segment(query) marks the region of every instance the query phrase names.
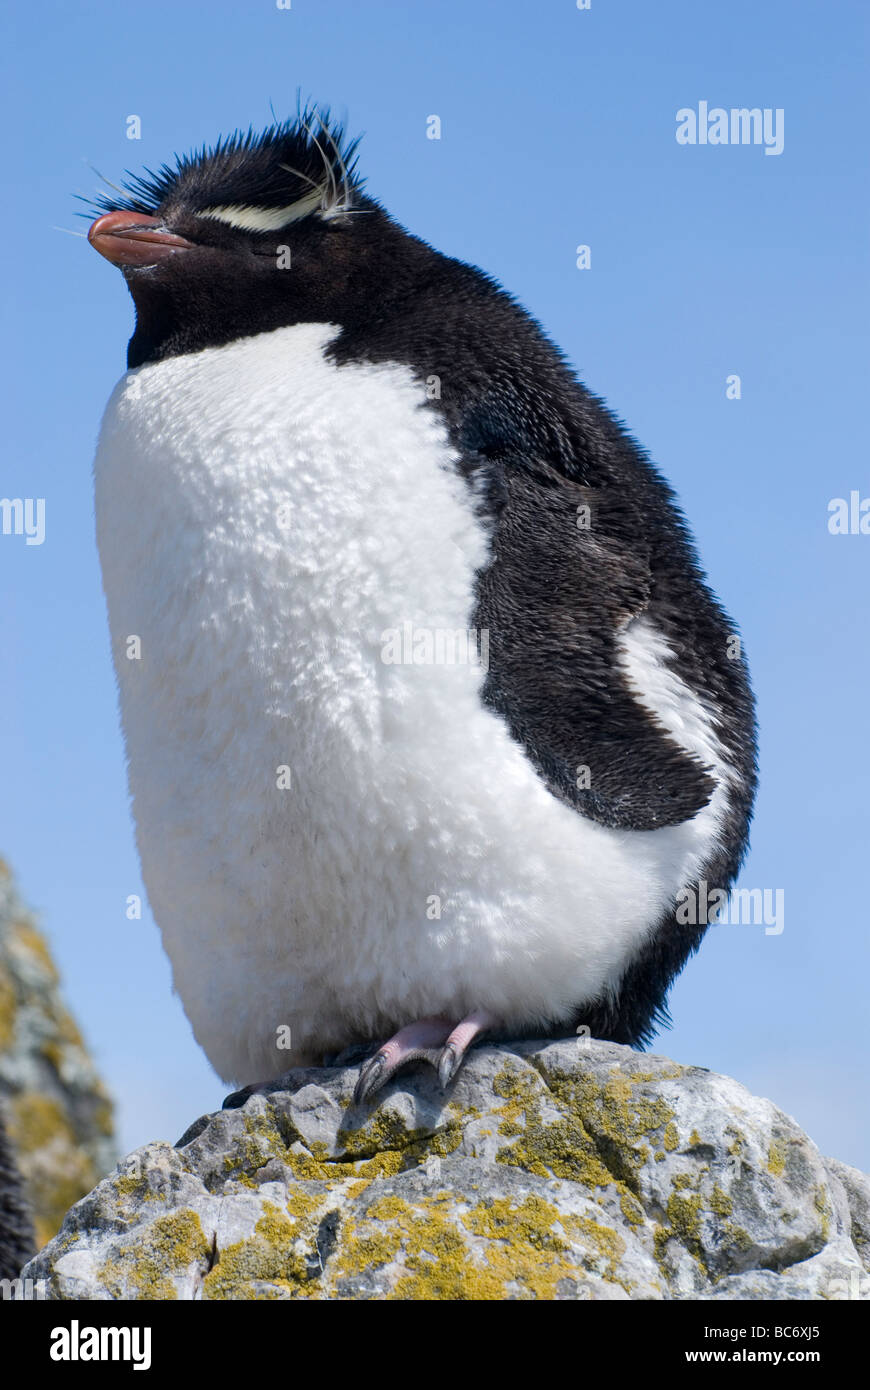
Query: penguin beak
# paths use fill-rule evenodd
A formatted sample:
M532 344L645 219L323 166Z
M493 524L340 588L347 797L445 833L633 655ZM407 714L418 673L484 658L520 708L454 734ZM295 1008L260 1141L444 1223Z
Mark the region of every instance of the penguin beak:
M88 240L97 251L114 265L123 268L142 268L155 265L178 252L194 248L195 244L166 230L157 218L132 212L111 212L98 218L89 229Z

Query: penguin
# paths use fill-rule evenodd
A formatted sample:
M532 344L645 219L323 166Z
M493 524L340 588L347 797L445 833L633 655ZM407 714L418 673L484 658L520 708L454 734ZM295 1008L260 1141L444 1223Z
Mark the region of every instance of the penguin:
M667 1018L667 991L709 926L679 909L702 884L729 891L745 854L756 783L755 709L741 637L709 587L673 491L618 418L577 377L538 323L490 276L411 235L365 190L356 146L330 114L306 105L291 120L231 135L100 198L88 241L122 273L136 308L127 369L106 405L94 465L96 527L143 880L193 1033L224 1081L260 1083L352 1048L368 1049L354 1098L362 1104L410 1061L432 1062L446 1088L475 1039L579 1033L643 1048Z

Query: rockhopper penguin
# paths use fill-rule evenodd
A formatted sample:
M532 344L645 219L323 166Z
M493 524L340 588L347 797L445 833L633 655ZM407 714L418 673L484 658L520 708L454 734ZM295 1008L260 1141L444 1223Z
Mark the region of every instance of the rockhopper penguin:
M664 1018L667 989L708 926L676 921L677 895L700 880L728 891L745 851L755 785L754 708L739 638L706 583L673 493L620 423L577 379L538 325L493 279L406 232L362 187L352 146L329 116L309 110L260 134L238 135L128 184L129 198L104 199L89 241L123 273L137 310L127 366L105 412L95 463L97 529L144 882L195 1036L224 1080L262 1081L357 1043L383 1043L362 1069L356 1099L363 1100L412 1057L433 1060L446 1085L474 1037L563 1034L586 1024L596 1037L643 1045Z

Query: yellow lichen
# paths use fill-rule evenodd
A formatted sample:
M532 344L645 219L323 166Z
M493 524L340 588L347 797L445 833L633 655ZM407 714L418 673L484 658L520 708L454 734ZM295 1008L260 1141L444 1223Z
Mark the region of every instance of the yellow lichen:
M13 980L5 966L0 965L0 1050L5 1050L12 1046L15 1033L16 1001L16 992Z
M36 960L48 983L55 985L59 982L59 976L45 939L32 923L22 920L12 923L10 935L13 946L20 946L29 955Z
M204 1269L210 1252L198 1215L191 1208L182 1208L176 1212L157 1219L144 1229L137 1231L135 1242L121 1243L115 1256L105 1261L97 1275L114 1299L161 1300L175 1300L178 1296L177 1288L171 1276L173 1271L182 1272L198 1262Z
M62 1005L57 1011L55 1019L55 1024L58 1036L65 1044L75 1047L84 1048L84 1041L81 1033L73 1018Z
M674 1176L666 1209L668 1225L657 1224L654 1230L654 1254L664 1274L668 1272L666 1266L669 1241L675 1240L692 1255L707 1279L715 1283L720 1276L708 1268L703 1247L701 1219L705 1211L716 1218L720 1226L722 1249L735 1248L743 1252L753 1244L746 1231L727 1220L733 1210L732 1198L716 1183L708 1199L695 1189L700 1175L683 1173Z
M817 1185L814 1189L814 1206L820 1217L822 1238L826 1242L830 1236L831 1214L831 1206L826 1191L822 1185Z
M670 1194L667 1205L668 1227L657 1229L654 1241L657 1255L661 1258L668 1241L675 1238L689 1251L704 1268L701 1252L701 1238L700 1220L702 1208L701 1195L675 1191Z
M506 1066L494 1079L493 1088L496 1094L504 1099L505 1104L495 1107L495 1113L502 1117L498 1133L517 1142L501 1147L496 1161L518 1167L542 1177L556 1176L582 1182L589 1187L605 1186L614 1180L596 1154L590 1137L578 1117L568 1115L559 1120L544 1122L540 1113L539 1092L533 1079Z
M12 1098L12 1120L10 1126L18 1152L23 1155L44 1147L59 1138L73 1144L77 1141L68 1119L61 1106L53 1097L37 1092L24 1092Z
M730 1222L726 1221L723 1225L723 1235L728 1245L735 1247L741 1251L745 1251L751 1247L753 1242L749 1234L744 1228L737 1226Z
M202 1298L208 1300L247 1299L280 1296L282 1290L294 1297L307 1296L305 1288L310 1278L309 1268L317 1257L312 1225L306 1219L282 1211L271 1202L263 1202L263 1216L256 1222L253 1236L218 1251L215 1264L203 1281ZM254 1287L259 1283L275 1285L275 1293L270 1295Z
M721 1217L727 1217L731 1215L733 1210L733 1203L730 1197L716 1184L714 1184L712 1195L710 1199L710 1208L717 1215Z
M744 1135L731 1124L725 1126L725 1135L730 1138L731 1142L729 1143L728 1150L729 1155L733 1157L741 1157L746 1147L746 1140Z
M9 1134L17 1152L34 1213L37 1242L40 1247L55 1235L69 1207L91 1190L100 1177L92 1160L82 1148L68 1116L57 1100L40 1092L24 1092L12 1098L9 1108Z
M634 1197L627 1193L623 1193L620 1198L620 1207L625 1220L631 1225L643 1225L645 1218L644 1210L640 1203Z
M513 1142L502 1147L497 1156L499 1162L512 1164L541 1176L557 1176L582 1183L592 1189L613 1184L620 1194L636 1192L639 1171L650 1158L649 1138L664 1129L672 1120L674 1111L659 1097L651 1099L635 1091L646 1079L646 1074L632 1075L613 1067L604 1083L587 1074L553 1071L547 1073L547 1098L559 1108L560 1118L544 1120L541 1111L542 1088L534 1079L507 1066L494 1078L494 1091L507 1102L496 1111L503 1116L500 1133Z
M580 1282L592 1274L619 1282L617 1267L625 1246L618 1233L588 1218L563 1213L535 1194L516 1201L502 1197L481 1202L465 1212L457 1212L455 1199L447 1193L410 1202L391 1194L377 1199L360 1220L346 1223L338 1264L339 1282L379 1265L394 1263L400 1268L387 1297L393 1300L452 1300L554 1299L561 1281ZM571 1239L587 1247L587 1255L571 1254ZM474 1251L467 1237L486 1243Z

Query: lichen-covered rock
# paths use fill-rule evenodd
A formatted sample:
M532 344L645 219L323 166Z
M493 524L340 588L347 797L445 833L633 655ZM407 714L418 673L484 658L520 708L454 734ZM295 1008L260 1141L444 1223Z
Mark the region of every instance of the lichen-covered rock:
M78 1029L60 997L57 971L45 940L19 896L7 865L0 859L0 1089L9 1134L22 1174L34 1217L38 1245L55 1235L68 1208L93 1186L115 1161L111 1102L97 1074Z
M669 1299L870 1297L867 1228L870 1179L825 1158L788 1116L728 1078L607 1043L571 1040L483 1046L473 1050L448 1097L441 1092L431 1068L407 1073L388 1086L373 1107L352 1105L357 1066L296 1070L236 1108L198 1119L175 1146L156 1142L134 1153L68 1214L59 1236L25 1269L26 1277L46 1280L51 1297L73 1299Z
M0 1106L0 1281L17 1278L22 1266L33 1257L36 1248L31 1213L23 1189L22 1179L7 1135L2 1106Z

